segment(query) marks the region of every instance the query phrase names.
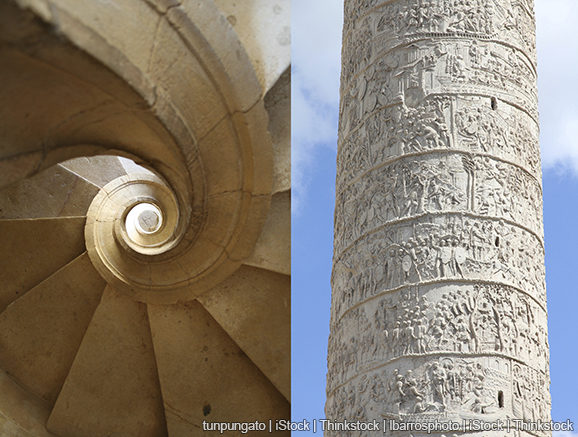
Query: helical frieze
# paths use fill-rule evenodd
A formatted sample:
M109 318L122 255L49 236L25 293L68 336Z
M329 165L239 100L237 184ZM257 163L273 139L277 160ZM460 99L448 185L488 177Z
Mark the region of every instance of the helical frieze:
M513 420L531 421L547 414L549 407L549 396L545 396L550 382L547 375L522 365L511 359L485 357L477 359L439 355L428 359L416 359L412 365L401 363L392 363L354 378L332 391L327 404L328 417L349 417L365 422L389 420L411 422L433 422L453 424L455 433L460 434L471 432L471 423L461 417L477 417L486 422L496 421L497 417L509 417ZM332 431L325 434L331 436L355 435ZM548 435L544 430L528 433L539 437ZM428 436L428 432L418 433L412 431L411 435ZM394 433L387 428L385 434ZM358 400L354 407L351 400ZM407 435L398 431L395 435Z
M538 115L532 103L537 97L535 84L536 80L536 71L521 52L509 46L492 43L472 44L466 51L463 44L455 41L444 41L433 44L429 40L398 48L384 56L354 77L342 81L340 116L339 126L344 138L375 112L392 105L403 103L410 108L416 108L424 104L423 100L444 94L448 97L459 95L478 95L485 96L489 104L489 109L495 110L504 105L510 105L528 114L537 125Z
M488 422L513 418L529 421L549 420L549 354L547 326L534 14L531 0L345 0L336 189L335 226L326 410L327 419L369 422L391 419L407 423L454 422L459 428L433 434L501 436L500 432L477 433L464 425L470 419ZM326 436L388 435L420 437L431 434L379 428L379 432L356 433L326 432ZM532 431L520 431L516 437L544 434Z
M343 292L334 296L333 315L338 319L351 308L364 301L382 293L401 287L441 281L452 281L459 280L473 282L498 283L515 287L539 302L545 301L545 267L535 262L544 258L544 249L539 239L527 231L499 220L488 220L459 215L454 215L447 221L432 222L424 218L396 225L361 238L358 242L335 259L332 281Z
M382 54L397 46L400 41L407 42L432 38L451 38L477 42L494 41L517 47L524 52L532 65L536 66L536 53L533 5L526 1L506 0L481 0L464 2L447 0L436 0L429 2L414 1L369 1L351 2L345 6L347 14L344 21L343 44L343 77L352 77ZM371 52L375 57L360 63L356 56L356 50L365 44L363 36L366 31L371 31L372 45Z
M341 82L342 92L348 92L353 95L367 84L369 91L379 85L383 101L386 97L390 101L402 98L411 103L421 94L426 96L441 91L450 93L463 92L479 87L477 91L496 96L513 103L536 98L536 69L521 51L506 44L495 42L468 42L451 39L440 39L434 43L430 40L412 42L395 48L379 57L356 75Z
M340 242L334 246L336 255L367 233L374 231L385 224L418 217L425 214L450 212L455 213L468 213L482 217L495 218L520 224L538 237L542 238L542 193L539 181L522 169L485 156L473 156L466 154L443 154L438 152L397 161L389 165L375 168L336 194L338 200L335 215L335 232Z
M473 155L492 156L525 169L538 180L542 179L539 159L538 126L525 112L505 103L501 104L487 97L449 97L433 96L423 101L417 108L411 108L401 104L397 104L381 108L365 115L364 123L343 137L341 146L345 152L337 157L337 190L342 191L348 184L373 168L405 155L413 155L423 153L430 153L436 150L449 151L461 151Z
M402 357L413 357L440 354L450 355L458 353L462 356L477 357L483 355L494 355L510 358L545 373L548 365L548 343L544 325L547 317L546 310L534 299L519 290L504 285L462 283L456 281L443 284L403 287L369 300L343 314L336 324L336 329L330 340L331 360L328 367L335 377L328 388L330 392L335 387L369 370Z

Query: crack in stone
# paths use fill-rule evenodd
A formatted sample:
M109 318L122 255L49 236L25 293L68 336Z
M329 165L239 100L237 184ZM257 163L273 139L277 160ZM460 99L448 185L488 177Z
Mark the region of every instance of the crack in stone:
M164 404L169 408L168 412L176 416L185 422L195 427L200 429L202 427L184 418L181 414L185 414L183 412L170 405L166 400L164 400Z

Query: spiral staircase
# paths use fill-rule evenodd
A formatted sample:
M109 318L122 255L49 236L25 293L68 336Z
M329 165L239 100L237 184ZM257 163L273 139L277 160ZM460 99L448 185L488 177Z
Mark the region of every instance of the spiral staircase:
M236 3L221 0L0 0L0 283L0 436L146 436L245 435L240 430L224 432L206 430L209 423L259 422L267 424L290 416L290 188L288 0L258 0Z

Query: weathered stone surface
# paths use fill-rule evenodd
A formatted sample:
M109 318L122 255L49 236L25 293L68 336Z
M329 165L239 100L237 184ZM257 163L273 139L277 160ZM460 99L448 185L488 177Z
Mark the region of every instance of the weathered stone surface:
M118 4L113 2L97 3L84 1L64 0L51 0L47 2L56 10L60 9L91 30L96 34L106 35L108 44L119 49L122 53L126 55L129 61L139 69L143 71L147 71L150 61L152 51L160 18L158 13L143 1L126 1ZM139 34L139 38L127 38L127 36Z
M22 180L0 190L0 219L49 218L74 216L79 217L85 216L91 201L98 191L98 187L60 166L54 166L36 175L32 178Z
M0 220L0 244L2 248L0 252L0 264L2 268L0 272L0 312L32 288L80 255L85 251L84 234L85 217L68 218L17 220Z
M216 4L240 38L247 52L256 71L264 93L268 91L277 81L280 76L290 63L291 47L290 0L261 1L257 0L246 0L242 3L225 0L215 0Z
M152 79L170 95L174 104L185 117L198 139L203 138L225 115L227 110L222 99L205 67L196 56L192 56L190 48L182 38L175 38L173 24L163 19L156 30L157 36L151 60L149 73ZM167 16L178 21L188 18L178 11L171 9ZM189 86L184 86L183 81L174 78L184 76L189 77Z
M118 157L119 160L124 169L124 173L128 174L135 173L144 173L149 172L151 171L140 165L136 164L133 160L121 157Z
M23 179L33 174L42 162L43 160L43 156L42 152L38 151L37 152L33 152L21 154L20 155L4 159L0 161L0 187L5 187L15 182Z
M537 102L534 16L531 2L475 1L470 2L349 0L345 2L337 172L332 310L326 413L329 419L371 421L386 418L411 421L454 421L464 434L463 418L489 422L504 418L549 421L550 409L541 178ZM493 431L483 435L502 435Z
M168 10L167 19L175 28L188 45L196 48L197 52L204 52L205 66L220 84L224 99L233 107L239 105L239 109L244 112L248 111L264 94L254 67L242 42L231 27L225 16L212 0L182 1L180 6ZM252 32L259 32L256 28Z
M291 72L288 68L281 76L273 88L271 88L265 97L265 108L269 115L269 123L268 127L273 143L274 177L272 193L282 192L290 189L291 175L291 124L287 122L291 117Z
M284 396L290 401L291 382L290 373L291 357L290 312L291 285L290 276L252 267L243 266L225 281L198 299L210 314Z
M0 107L0 131L3 139L0 154L1 158L11 158L29 152L41 151L47 137L61 126L63 120L75 122L74 116L110 102L111 98L98 89L88 89L80 79L57 69L50 65L43 64L15 49L3 45L0 49L0 80L8 86L3 86L0 95L5 103ZM19 101L17 108L9 103Z
M77 258L14 302L0 315L0 366L35 394L53 404L57 398L100 299L106 284L92 265L86 252Z
M0 432L3 437L54 437L55 435L45 430L45 425L50 413L50 409L48 405L36 398L31 398L29 392L25 390L6 374L3 370L0 374L0 390L2 394L0 398Z
M215 126L199 143L199 152L202 161L207 167L205 171L205 176L207 183L210 188L209 195L214 195L241 190L243 182L242 167L240 161L242 158L242 151L237 149L234 138L235 134L228 119L224 119Z
M167 420L169 435L184 436L204 436L202 429L202 421L213 422L265 421L288 417L290 405L283 396L197 301L168 306L147 305L149 314ZM278 434L287 436L290 432L282 432Z
M133 301L107 286L100 303L93 317L48 421L47 428L58 435L109 436L159 437L167 436L162 397L160 391L156 363L145 304Z
M286 192L275 194L272 198L267 220L251 254L243 263L249 265L277 272L287 275L291 274L291 224L290 209L291 195L290 190Z
M60 165L95 185L101 188L109 182L127 173L125 168L121 163L119 157L105 155L103 156L83 157L64 162Z

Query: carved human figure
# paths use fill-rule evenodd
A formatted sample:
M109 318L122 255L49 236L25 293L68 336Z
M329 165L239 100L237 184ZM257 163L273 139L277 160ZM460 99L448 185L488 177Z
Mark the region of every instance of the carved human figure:
M547 392L548 366L538 123L533 14L528 0L345 0L345 8L336 207L331 346L328 383L332 419L348 419L419 416L419 420L435 416L482 418L503 409L504 417L548 420L548 399L536 393Z
M445 370L437 360L432 365L432 381L434 389L434 393L442 404L442 405L446 406L446 374Z

